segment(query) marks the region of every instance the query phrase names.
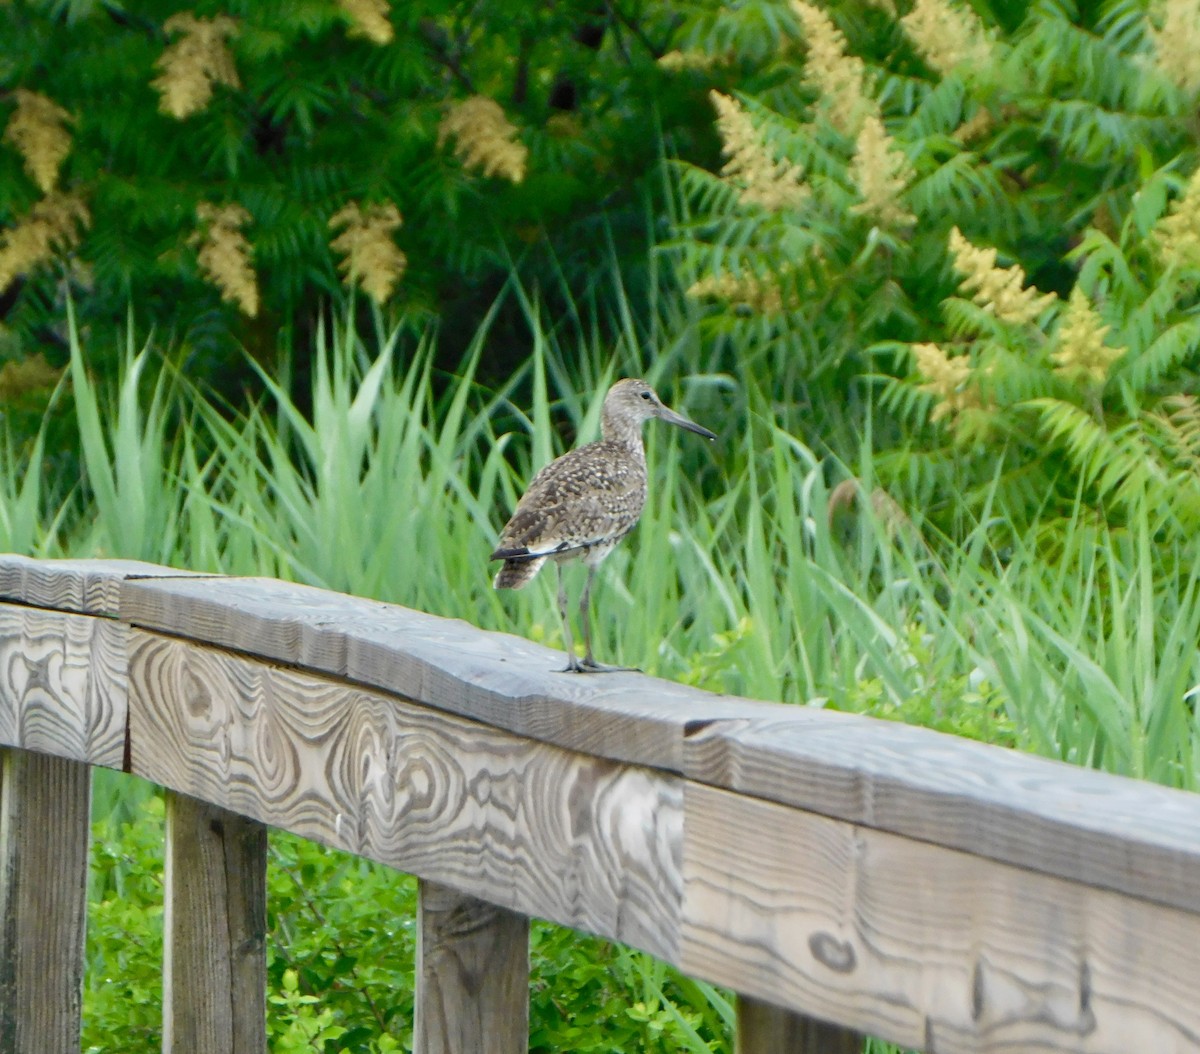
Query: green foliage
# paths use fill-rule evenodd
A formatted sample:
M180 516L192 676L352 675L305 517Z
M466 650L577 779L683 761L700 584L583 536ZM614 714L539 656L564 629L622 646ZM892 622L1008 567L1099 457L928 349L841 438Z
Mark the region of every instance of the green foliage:
M167 482L175 473L172 463L178 458L171 441L171 422L166 408L169 380L167 372L159 372L147 405L143 406L140 378L151 356L150 348L134 352L131 327L116 381L116 393L104 408L93 377L88 372L69 303L70 373L82 464L88 481L91 501L95 502L94 536L83 544L88 550L109 556L164 562L175 549L179 498Z
M1144 508L1128 528L1114 529L1096 521L1082 509L1064 528L1055 524L1053 558L1043 565L1039 551L1045 540L1033 538L1018 543L996 587L984 587L997 606L982 601L966 623L981 672L1006 700L1031 749L1074 762L1194 790L1197 785L1195 695L1200 679L1200 658L1194 646L1200 629L1199 581L1192 540L1165 543L1153 529ZM1020 572L1028 566L1044 568L1040 575Z
M1128 477L1111 476L1111 456L1084 487L1127 488L1125 520L1109 524L1081 500L1066 520L1044 493L1014 515L1005 464L973 496L951 491L958 519L933 506L925 516L906 511L879 486L888 458L875 455L869 433L850 464L820 458L778 421L790 412L756 384L737 389L713 376L668 399L726 434L704 449L674 432L646 430L655 481L637 534L607 560L594 625L598 654L660 674L734 694L867 711L1183 785L1195 781L1188 685L1200 677L1184 648L1200 618L1190 543L1165 517L1144 464ZM551 576L514 595L486 589L488 556L496 531L532 470L568 445L555 429L565 417L572 436L592 435L600 394L619 367L598 368L592 391L558 401L550 377L566 374L547 332L529 364L533 413L520 416L503 394L479 390L472 379L479 340L454 381L435 393L426 351L396 368L396 333L382 340L374 355L344 327L319 354L311 417L302 412L284 386L268 382L263 403L242 414L220 413L203 394L146 363L139 388L86 394L84 374L75 394L82 412L99 420L98 451L112 450L125 435L126 460L85 459L89 473L154 500L103 500L80 487L68 517L47 501L32 532L53 524L64 553L108 551L232 573L270 574L389 600L558 644L559 623ZM1155 441L1182 465L1200 459L1200 418L1193 400L1180 397L1161 420ZM178 422L165 458L144 440L145 421ZM1104 671L1108 709L1089 698ZM935 525L947 518L958 530L948 538ZM155 541L149 551L128 545L139 538Z
M648 430L653 485L643 524L607 563L597 601L597 648L606 657L718 690L908 721L1187 788L1198 785L1195 685L1200 683L1200 581L1191 540L1164 529L1160 507L1142 490L1129 493L1122 522L1109 523L1081 500L1070 517L1022 509L1024 523L1003 511L1005 466L969 500L957 492L959 518L905 511L879 485L883 463L869 430L848 463L817 455L782 423L792 413L767 386L699 376L666 396L695 419L718 426L724 438L703 449L672 432ZM156 539L154 555L171 563L287 576L377 595L554 642L558 620L550 581L509 597L486 588L488 546L532 468L594 429L599 397L611 376L656 364L601 359L598 347L577 344L576 361L593 376L586 390L569 387L561 333L538 327L533 357L513 383L531 387L520 404L473 381L480 337L454 379L435 390L427 348L399 367L402 332L365 344L346 325L333 332L319 355L312 410L303 413L285 385L265 382L261 401L241 414L227 410L128 343L122 385L91 385L84 370L69 405L94 421L95 455L66 515L43 493L32 534L55 522L60 551L78 556L125 538ZM413 884L386 869L278 835L271 855L271 1032L278 1049L362 1050L406 1043L411 1025ZM623 949L546 926L535 929L535 1049L727 1050L731 1016L727 996ZM115 797L113 775L98 790L98 858L88 1001L88 1044L97 1051L155 1049L162 822L155 799ZM1155 440L1180 463L1200 457L1195 401L1182 396L1166 406ZM100 502L89 484L94 471L119 493L170 495L170 500ZM144 437L174 422L165 453L151 451ZM941 518L958 526L953 539L936 529ZM403 525L403 536L387 534L392 516Z
M595 603L598 654L715 690L897 719L1187 788L1199 784L1200 580L1193 541L1200 526L1200 251L1197 95L1158 66L1140 2L978 4L989 59L955 65L876 2L851 0L823 5L864 65L864 97L883 119L892 153L864 165L856 129L833 125L816 46L781 0L608 8L602 27L592 5L392 7L390 44L350 36L351 16L333 0L205 3L198 15L237 17L231 49L240 80L183 121L162 115L153 81L176 4L16 0L0 5L0 88L37 87L75 115L60 187L83 196L91 218L69 272L79 319L50 266L8 290L0 355L17 359L50 333L66 348L67 380L34 369L58 411L27 439L8 404L0 448L0 547L46 555L136 556L203 570L275 575L402 603L558 644L552 581L506 596L487 589L489 546L532 471L598 428L599 396L615 376L638 374L723 437L710 448L651 426L647 435L653 483L640 530L607 561ZM384 868L276 834L270 857L269 1032L276 1051L393 1051L411 1044L414 883ZM727 1051L733 1018L728 996L622 947L535 922L532 1030L534 1050ZM161 945L161 801L146 788L108 774L97 781L85 1050L151 1051L158 1046ZM409 265L392 320L375 313L375 339L360 339L353 316L304 336L313 299L339 289L327 220L348 202L399 204ZM500 100L531 155L519 186L466 171L436 133L447 103L478 93ZM741 197L751 175L718 175L694 162L712 147L710 87L738 98L768 172L804 165L805 203L770 209ZM241 328L199 271L196 205L241 205L264 311ZM669 243L655 209L596 220L598 203L627 204L630 187L662 153L671 154ZM27 214L39 191L9 141L0 145L0 225ZM231 331L254 352L209 391L188 380L193 368L224 360ZM136 324L175 336L170 354L133 338ZM501 247L519 243L540 265L535 284ZM953 227L996 261L949 246ZM667 49L683 53L675 73L653 63ZM280 325L283 329L283 367L268 365ZM521 343L522 358L498 364L497 349ZM441 331L427 325L430 311L449 305ZM649 259L630 269L629 245Z
M85 1054L138 1054L161 1050L162 907L163 903L163 803L160 796L148 796L132 808L115 809L107 795L98 794L94 814L89 903L82 1048ZM132 791L131 780L126 776L124 791Z
M347 854L330 851L284 832L272 833L268 873L268 983L269 987L268 1030L272 1051L384 1051L410 1049L411 1043L416 891L414 880Z
M164 53L184 35L176 18L187 7L176 0L125 3L13 0L0 6L0 125L10 120L18 88L41 93L66 112L70 147L55 190L79 197L90 217L77 248L60 247L56 262L38 264L2 294L9 355L28 353L52 336L63 311L63 285L74 288L87 325L109 333L123 319L129 297L137 300L140 322L178 335L192 368L238 367L232 341L248 345L261 360L274 358L279 327L309 326L313 307L341 287L328 220L350 202L397 204L405 222L397 238L409 264L396 303L414 319L447 307L476 321L509 273L508 247L552 267L565 267L582 289L601 229L600 208L638 210L643 178L659 161L661 145L649 130L660 126L678 149L694 157L711 140L693 84L660 71L655 61L667 45L672 13L661 5L604 9L580 1L536 7L522 4L392 4L371 34L363 33L365 1L204 0L194 5L196 19L233 19L226 41L234 76L221 79L212 56L192 60L191 72L208 71L211 95L178 118L163 103ZM463 166L437 132L448 107L478 94L501 104L529 155L519 184ZM241 317L205 274L198 257L198 204L239 205L250 217L243 230L263 305L256 319ZM17 226L42 195L12 141L0 143L0 230ZM640 245L618 234L630 254L640 254Z
M268 875L268 1038L271 1051L293 1054L385 1054L411 1049L415 942L416 881L407 876L279 831L271 835ZM645 955L543 922L534 922L531 943L531 1050L542 1051L717 1052L728 1051L732 1012L727 998L710 986L689 979ZM150 1054L161 1045L162 881L163 805L161 796L134 794L129 806L113 813L111 801L98 802L92 863L85 1004L84 1054Z
M531 1051L548 1053L567 1050L584 1054L602 1054L614 1050L669 1054L684 1051L728 1051L732 1019L726 998L713 988L697 984L651 958L616 945L544 923L533 926L531 945Z
M22 451L10 431L6 427L0 437L0 551L28 553L42 555L54 551L55 529L53 523L43 527L41 521L45 499L43 491L44 481L40 468L45 458L45 431L40 430L29 445L27 452Z
M822 52L769 46L769 32L754 8L731 8L715 19L706 4L690 8L678 35L712 56L736 42L758 72L738 85L741 104L755 125L753 149L803 168L810 193L803 204L770 209L742 198L754 175L717 175L689 164L678 165L677 251L684 282L709 305L701 329L718 362L742 378L770 379L788 429L847 457L858 443L865 407L876 406L880 481L908 508L945 509L939 525L953 534L964 510L977 517L986 495L1022 530L1031 516L1068 515L1079 497L1120 521L1148 501L1158 523L1185 536L1200 528L1200 487L1193 465L1162 439L1171 395L1194 390L1200 353L1200 254L1179 249L1199 221L1200 184L1188 181L1200 160L1196 86L1180 85L1157 60L1143 5L1127 0L1085 5L1043 3L996 6L998 24L984 22L986 59L948 63L949 17L966 6L941 0L938 32L924 40L905 19L913 6L900 1L896 20L883 7L849 1L824 6L846 39L847 53L866 62L862 90L883 118L893 151L910 166L906 179L891 191L869 181L883 171L881 157L865 155L856 128L834 128L827 116ZM1058 297L1030 321L1006 317L985 291L970 296L967 269L947 245L955 226L976 246L1000 248L1001 262L1020 265L1031 287ZM1067 302L1073 289L1094 316L1095 341L1120 358L1092 373L1070 366L1087 342ZM925 342L963 367L954 386L933 384L911 352ZM882 203L913 214L913 223L882 219ZM805 36L788 14L778 26L787 38ZM800 93L769 85L804 83Z
M935 656L945 663L922 626L913 624L897 642L902 656L915 668L925 672L920 687L899 700L892 695L881 677L866 677L851 686L843 702L843 709L885 719L899 720L944 732L1000 745L1013 746L1017 744L1016 725L1005 706L1002 692L990 685L978 667L968 673L941 670L934 664Z
M335 1015L331 1008L318 1009L316 1005L322 1001L316 996L300 994L297 971L287 969L283 976L281 989L268 997L272 1008L272 1020L282 1020L287 1027L272 1029L271 1049L292 1054L323 1050L333 1047L343 1039L347 1029L334 1023Z

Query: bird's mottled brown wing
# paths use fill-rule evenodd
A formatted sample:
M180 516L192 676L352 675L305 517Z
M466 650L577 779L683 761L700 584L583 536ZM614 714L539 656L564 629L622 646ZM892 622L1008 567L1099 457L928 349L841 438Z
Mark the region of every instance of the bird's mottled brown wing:
M494 557L546 555L618 540L636 524L644 505L646 480L644 462L601 442L578 448L551 462L536 475L501 534Z

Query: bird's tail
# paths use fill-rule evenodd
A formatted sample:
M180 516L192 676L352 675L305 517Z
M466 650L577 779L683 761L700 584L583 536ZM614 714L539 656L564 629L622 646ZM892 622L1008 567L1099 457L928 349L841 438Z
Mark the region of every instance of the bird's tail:
M494 579L493 584L495 589L520 589L530 582L537 574L546 560L546 556L530 559L510 559L506 560Z

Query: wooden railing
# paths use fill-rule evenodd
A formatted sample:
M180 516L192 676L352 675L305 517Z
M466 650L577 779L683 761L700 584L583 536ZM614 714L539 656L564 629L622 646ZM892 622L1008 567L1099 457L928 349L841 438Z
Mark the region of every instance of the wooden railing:
M740 993L740 1050L855 1052L863 1032L927 1051L1154 1053L1200 1051L1200 796L1087 771L894 723L711 695L632 673L580 678L551 672L560 656L524 640L404 609L271 580L206 577L125 562L43 562L0 558L0 829L0 1053L78 1051L92 765L129 771L168 787L163 1049L181 1054L253 1054L264 1050L265 824L416 874L420 881L415 1051L508 1054L528 1046L528 917L536 916L627 943Z

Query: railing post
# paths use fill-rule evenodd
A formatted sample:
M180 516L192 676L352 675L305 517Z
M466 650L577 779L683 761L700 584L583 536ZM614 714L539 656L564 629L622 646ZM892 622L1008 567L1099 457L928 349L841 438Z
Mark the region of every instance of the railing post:
M418 934L416 976L414 1054L524 1054L528 1049L529 1013L529 919L437 883L421 880L418 887Z
M166 890L164 932L163 1054L265 1054L266 829L262 824L182 794L166 792Z
M0 1050L0 1054L55 1054L80 1049L82 990L85 945L91 790L91 772L86 764L16 749L0 750Z
M856 1032L813 1019L746 996L738 996L736 1054L861 1054L864 1038Z

